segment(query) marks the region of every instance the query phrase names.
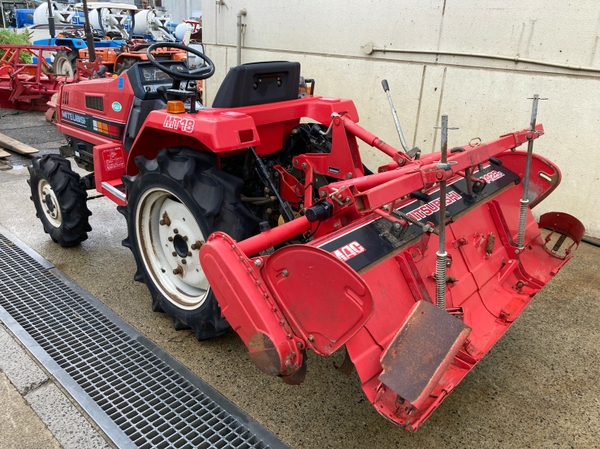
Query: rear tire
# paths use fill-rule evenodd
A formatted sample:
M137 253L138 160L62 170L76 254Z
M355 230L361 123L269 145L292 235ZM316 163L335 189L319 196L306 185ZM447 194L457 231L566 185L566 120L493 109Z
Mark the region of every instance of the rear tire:
M43 224L44 231L50 235L53 241L64 247L74 246L88 238L87 232L92 231L88 221L91 213L87 207L87 193L80 185L80 176L72 171L70 163L67 159L55 154L51 154L34 159L28 168L30 175L29 183L32 194L30 198L34 203L37 216Z
M130 68L134 66L136 63L140 61L139 59L129 58L118 64L117 65L116 70L117 68L116 74L119 75L126 71Z
M75 52L69 52L69 54L65 51L61 50L56 52L52 66L53 72L56 75L64 75L68 77L74 77L75 69L75 65L76 55L72 56L69 55Z
M172 317L175 329L191 328L199 340L213 338L226 332L230 325L221 316L220 308L201 267L199 257L199 249L211 232L219 230L227 233L235 239L240 240L246 237L246 229L253 227L249 213L240 203L241 180L218 169L209 163L210 156L188 149L162 149L153 161L140 156L135 159L140 174L132 177L126 175L123 180L128 189L128 204L118 208L127 220L128 236L122 244L131 249L137 264L135 279L144 282L151 293L153 310L166 312Z

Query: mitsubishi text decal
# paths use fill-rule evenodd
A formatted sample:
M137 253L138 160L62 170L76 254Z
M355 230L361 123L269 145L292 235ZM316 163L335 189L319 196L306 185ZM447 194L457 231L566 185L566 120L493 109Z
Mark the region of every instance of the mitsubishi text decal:
M436 199L411 211L406 214L406 215L413 219L418 221L431 215L438 212L440 208L440 199ZM456 201L462 199L462 196L455 191L450 191L446 196L446 206L450 205Z
M392 232L392 222L384 218L376 218L369 222L344 233L321 245L319 247L331 253L354 269L359 270L385 256L395 249L420 236L423 232L421 227L410 224L401 234ZM446 199L447 211L450 217L456 215L497 192L520 178L517 175L504 167L494 167L488 166L473 176L486 181L487 185L479 195L473 196L468 194L465 178L448 185ZM417 221L424 223L429 222L435 227L439 224L439 213L440 203L439 190L429 194L429 201L425 202L414 200L397 210Z

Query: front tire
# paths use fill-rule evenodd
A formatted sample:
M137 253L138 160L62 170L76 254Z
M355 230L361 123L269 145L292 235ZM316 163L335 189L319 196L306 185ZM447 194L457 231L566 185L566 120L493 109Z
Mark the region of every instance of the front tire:
M44 231L49 234L53 241L64 247L71 247L77 245L88 238L87 232L92 231L88 221L91 213L87 207L87 193L80 185L80 176L72 170L69 160L55 154L34 158L28 169L30 174L28 181L32 194L30 198L34 203L37 216L43 224Z
M252 228L249 212L241 205L238 197L243 181L218 169L208 162L210 157L189 149L162 149L153 161L140 156L135 159L140 173L133 177L125 176L123 180L128 189L128 204L118 209L127 218L128 236L122 244L131 249L137 264L135 279L144 282L152 295L154 311L164 311L172 317L175 329L191 328L199 340L213 338L226 332L230 325L222 318L219 306L201 267L199 257L200 248L210 233L217 230L225 232L237 240L245 239L248 228Z

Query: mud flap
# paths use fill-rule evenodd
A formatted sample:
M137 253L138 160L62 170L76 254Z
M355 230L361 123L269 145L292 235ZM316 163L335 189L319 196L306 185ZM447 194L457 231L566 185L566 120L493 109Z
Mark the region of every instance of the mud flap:
M433 390L463 344L469 334L470 330L463 322L429 302L419 301L412 308L406 320L382 356L381 361L383 372L379 377L380 381L389 387L397 394L417 409L421 407Z

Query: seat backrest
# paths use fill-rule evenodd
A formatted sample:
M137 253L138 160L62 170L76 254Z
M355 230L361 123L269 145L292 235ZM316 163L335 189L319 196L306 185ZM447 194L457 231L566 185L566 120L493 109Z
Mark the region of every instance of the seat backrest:
M231 68L220 87L213 102L213 108L232 108L277 102L296 99L299 95L300 69L300 64L295 62L276 61L278 62L261 62L244 64Z

